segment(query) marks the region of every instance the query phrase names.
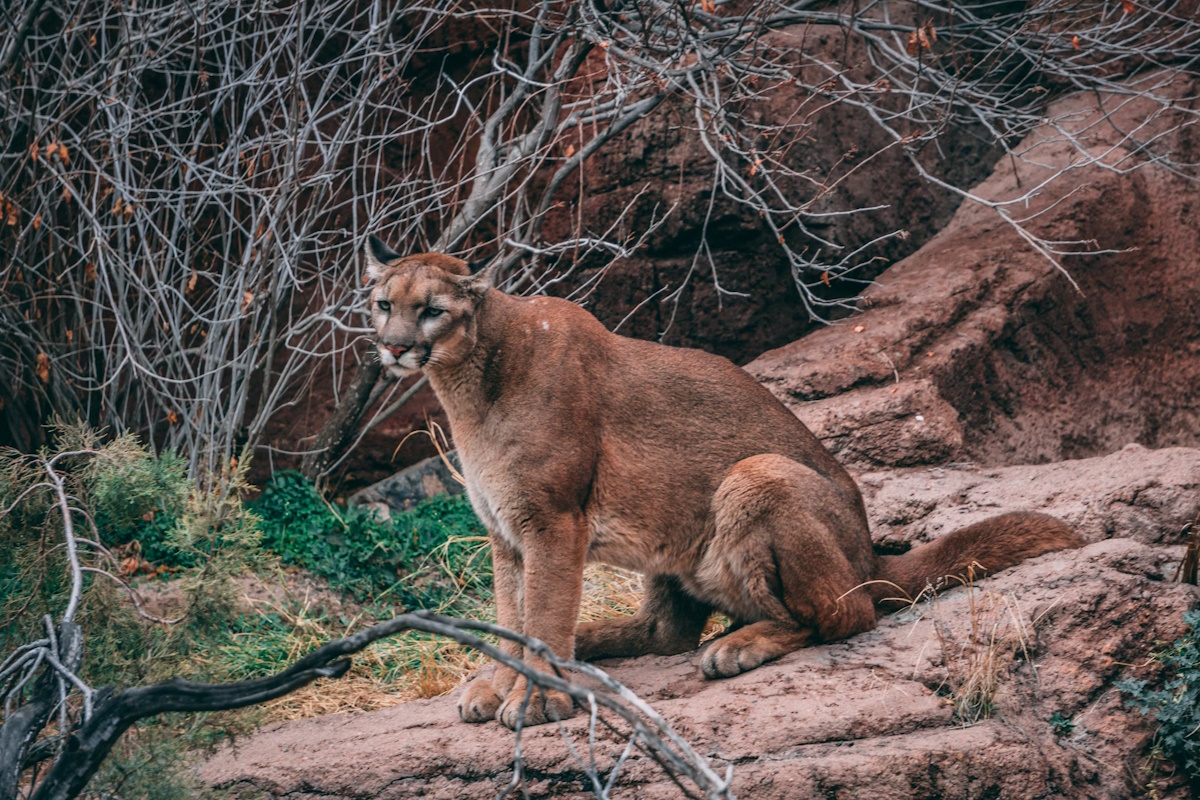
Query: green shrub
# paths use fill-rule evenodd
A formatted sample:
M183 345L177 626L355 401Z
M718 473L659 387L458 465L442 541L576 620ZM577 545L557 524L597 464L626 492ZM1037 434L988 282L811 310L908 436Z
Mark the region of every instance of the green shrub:
M231 579L262 559L257 520L242 504L245 466L215 478L222 491L203 491L192 486L174 453L152 454L132 435L107 439L81 425L56 425L51 429L53 449L41 455L90 449L93 453L61 458L55 466L73 503L80 564L109 573L85 572L76 619L84 633L85 656L80 676L93 687L146 684L181 676L197 680L222 680L230 668L213 658L237 614L237 594ZM0 508L9 512L0 515L0 658L17 646L42 636L42 616L61 617L69 594L69 573L63 546L62 518L52 491L36 485L47 480L41 461L10 449L0 453ZM237 731L248 716L226 718L218 725L208 725L204 714L141 721L121 742L90 785L93 796L144 798L195 796L196 782L182 766L190 751ZM178 566L165 613L182 617L176 625L157 624L138 616L118 578L122 578L122 558L138 553ZM141 547L120 550L136 541Z
M1048 720L1056 736L1063 737L1069 736L1073 732L1076 727L1076 723L1068 717L1059 712L1054 712Z
M190 488L186 462L173 451L168 450L155 457L138 448L130 458L110 462L93 460L86 469L84 479L88 489L86 501L103 541L109 546L123 545L137 540L144 558L151 562L173 566L192 566L191 559L184 558L180 552L169 544L171 534L186 511Z
M1170 649L1155 656L1167 669L1168 677L1160 690L1150 690L1145 680L1125 680L1117 682L1117 688L1130 696L1125 704L1139 709L1143 714L1153 713L1158 725L1157 744L1165 754L1177 760L1193 779L1200 779L1200 609L1184 612L1183 619L1190 629L1189 633L1173 643Z
M429 608L488 619L491 569L484 532L465 498L437 498L385 521L365 509L331 506L297 473L277 474L254 503L244 503L246 458L231 472L213 477L221 491L201 491L192 486L176 453L152 454L131 435L106 440L84 427L59 425L52 430L55 451L96 450L98 454L63 458L57 465L75 504L89 513L74 516L81 542L82 563L120 576L123 558L133 555L173 568L171 585L160 587L170 600L159 612L183 617L177 625L160 625L138 616L120 584L95 572L86 573L77 618L85 633L84 679L93 686L147 684L177 676L206 681L227 681L279 672L316 647L370 620L331 618L326 611L289 598L263 609L243 609L233 578L252 567L264 575L280 563L302 567L371 606L367 616L386 617L403 609ZM41 489L21 495L46 478L39 461L10 450L0 452L0 509L13 508L0 517L0 656L39 636L42 616L60 617L69 591L69 574L63 552L61 518L51 492ZM98 795L147 798L191 795L197 788L183 766L196 750L254 725L264 712L250 709L209 718L205 715L170 715L140 722L122 742L91 785ZM463 650L425 634L410 632L381 643L355 659L357 675L384 682L410 685L430 673L429 691L451 688L470 658Z
M276 553L284 564L302 567L361 600L393 603L408 608L430 608L446 610L488 597L491 578L490 558L484 546L486 534L465 497L437 497L383 521L372 511L356 507L338 507L326 502L309 481L293 471L276 473L252 507L260 521L264 546Z

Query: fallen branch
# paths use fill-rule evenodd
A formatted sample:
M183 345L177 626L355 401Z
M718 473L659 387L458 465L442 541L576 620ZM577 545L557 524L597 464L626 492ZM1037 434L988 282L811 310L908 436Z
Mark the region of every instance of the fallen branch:
M317 679L342 677L351 668L350 656L387 637L413 630L444 636L484 654L524 675L532 688L564 692L590 713L589 740L594 747L596 722L602 707L624 720L631 729L630 739L609 775L602 777L594 763L584 764L598 797L606 797L634 746L645 748L677 778L686 778L705 798L734 798L730 786L732 768L722 777L657 712L628 688L597 667L557 656L541 641L487 623L463 620L420 611L400 616L320 647L287 669L273 676L227 684L201 684L178 678L161 683L117 691L107 688L97 690L95 707L82 724L65 737L65 749L31 796L31 800L68 800L80 794L124 732L138 720L168 712L197 712L235 709L261 703L289 694ZM472 632L487 633L519 643L560 670L580 673L600 683L601 689L588 689L558 674L541 673ZM5 723L5 733L15 719Z

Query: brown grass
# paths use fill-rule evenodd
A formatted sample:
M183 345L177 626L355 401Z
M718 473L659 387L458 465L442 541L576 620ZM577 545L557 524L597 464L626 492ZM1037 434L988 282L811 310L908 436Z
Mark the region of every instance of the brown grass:
M1014 598L1008 594L976 589L970 575L964 588L968 593L969 625L965 631L956 636L955 627L944 616L937 598L933 600L933 625L946 669L945 687L958 719L965 724L972 724L991 717L995 709L995 698L1001 683L1019 653L1027 662L1030 658L1031 633L1036 620L1029 620Z
M309 718L328 714L373 711L406 702L445 695L464 682L469 675L489 661L476 652L452 642L401 635L383 641L356 655L350 672L341 679L323 679L286 696L263 705L260 710L264 722ZM585 573L585 589L580 615L582 621L634 614L641 602L641 578L635 573L599 565L589 565ZM248 610L280 614L292 628L289 657L294 661L315 647L375 621L360 617L345 628L331 625L311 604L290 607L265 592L252 600L247 596ZM420 665L408 670L396 666L411 663ZM714 634L724 628L718 623L711 624Z
M399 647L402 657L409 658L414 647L425 650L420 668L401 672L397 680L390 681L380 678L372 669L388 659L389 653L385 642L359 654L350 672L341 679L322 679L296 692L263 705L267 721L293 720L338 713L369 712L416 700L432 698L448 693L461 684L470 673L487 663L487 659L475 652L454 643L421 641L405 643Z
M1174 576L1174 581L1196 585L1200 576L1200 513L1196 519L1184 528L1183 533L1187 538L1187 547L1185 555Z

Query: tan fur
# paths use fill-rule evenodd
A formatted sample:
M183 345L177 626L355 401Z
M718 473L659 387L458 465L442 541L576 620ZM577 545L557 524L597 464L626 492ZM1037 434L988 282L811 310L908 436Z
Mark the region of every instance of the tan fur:
M1010 514L964 529L902 556L879 558L872 547L861 495L854 481L799 420L744 371L720 356L614 336L586 311L563 299L511 297L489 287L489 276L469 276L463 262L440 255L418 255L385 263L368 258L375 281L371 300L391 303L390 314L373 309L381 357L389 368L404 374L422 366L448 415L472 504L491 535L495 564L499 624L542 639L557 653L585 659L695 650L706 620L715 608L735 618L736 626L706 649L701 665L708 678L736 675L808 643L840 639L874 627L878 609L898 594L914 595L946 576L997 571L1036 554L1080 543L1063 523L1043 515ZM584 563L596 559L646 574L646 599L633 617L577 624ZM512 670L499 669L493 679L471 682L459 703L462 719L516 725L527 686ZM536 724L572 713L567 696L533 694L524 723ZM446 311L432 320L422 310L432 302Z

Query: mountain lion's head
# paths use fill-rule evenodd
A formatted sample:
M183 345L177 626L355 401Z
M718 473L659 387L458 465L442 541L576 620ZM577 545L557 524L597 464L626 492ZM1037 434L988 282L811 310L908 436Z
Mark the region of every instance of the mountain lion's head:
M367 274L372 283L369 299L369 310L380 360L393 374L403 377L423 368L453 366L461 362L476 344L475 312L491 283L491 272L472 275L466 262L444 254L428 253L403 257L371 235L366 250Z

